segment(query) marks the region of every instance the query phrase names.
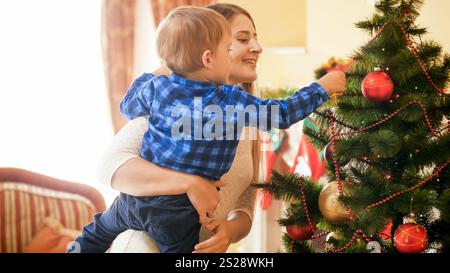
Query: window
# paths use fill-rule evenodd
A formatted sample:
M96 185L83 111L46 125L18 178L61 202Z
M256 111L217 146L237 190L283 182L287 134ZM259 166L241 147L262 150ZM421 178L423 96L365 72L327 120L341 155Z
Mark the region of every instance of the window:
M0 44L0 123L0 166L7 166L23 168L58 178L89 184L100 189L108 201L112 198L112 192L97 182L96 169L100 156L113 136L104 81L101 47L101 2L92 0L74 1L44 0L0 1L0 24L2 28L2 40Z

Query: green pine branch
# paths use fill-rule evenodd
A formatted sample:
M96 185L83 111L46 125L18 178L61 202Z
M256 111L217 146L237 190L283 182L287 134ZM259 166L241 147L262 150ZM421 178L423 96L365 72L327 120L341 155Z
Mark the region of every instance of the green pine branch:
M305 126L303 131L316 148L321 151L331 141L330 118L328 110L334 111L336 133L346 133L367 127L387 117L397 110L413 101L421 102L427 112L429 123L440 134L437 138L430 130L422 109L416 104L410 105L385 122L360 133L342 136L337 139L335 149L341 180L353 180L353 186L348 186L349 193L338 199L351 208L356 217L346 225L333 225L320 215L317 202L320 189L306 179L276 174L271 178L271 184L265 186L275 197L293 203L280 220L280 225L307 224L306 211L300 196L298 181L304 185L309 208L319 231L334 232L334 238L330 238L326 243L337 248L346 245L356 230L360 229L380 242L385 252L397 252L391 241L383 241L378 235L389 221L393 221L393 232L401 224L410 211L416 212L418 223L424 225L428 233L430 246L442 252L450 251L450 165L418 188L409 189L427 178L450 159L450 137L447 124L442 124L444 117L450 117L450 99L437 91L436 86L446 91L450 84L450 55L443 53L442 47L435 41L423 41L421 36L427 33L427 28L416 25L415 21L423 4L423 0L381 0L373 16L355 25L370 33L372 38L352 54L354 64L347 74L347 90L345 95L339 98L337 106L326 104L312 115L316 128ZM371 102L363 96L361 86L363 79L378 66L389 75L394 85L392 98L385 102ZM411 51L399 25L403 28L417 50L419 58L425 67L429 78L425 74L416 57ZM329 181L336 181L336 165L328 159L326 174ZM367 252L365 241L358 241L345 252ZM367 207L399 192L404 192L374 207ZM303 245L294 245L294 251L303 251Z

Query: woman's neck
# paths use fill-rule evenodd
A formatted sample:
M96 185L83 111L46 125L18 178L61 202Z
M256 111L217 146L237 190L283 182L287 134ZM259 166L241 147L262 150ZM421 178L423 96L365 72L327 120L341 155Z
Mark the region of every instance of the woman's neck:
M228 85L239 85L242 83L238 82L228 79L227 84Z
M243 83L238 81L237 81L233 79L233 78L229 76L227 83L229 85L239 85Z

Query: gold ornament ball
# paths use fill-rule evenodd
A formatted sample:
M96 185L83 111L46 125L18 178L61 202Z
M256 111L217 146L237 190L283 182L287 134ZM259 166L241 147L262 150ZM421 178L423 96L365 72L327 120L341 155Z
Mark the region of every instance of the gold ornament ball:
M345 208L342 203L339 202L339 195L338 185L337 181L333 181L325 186L322 190L319 196L319 209L323 217L329 222L333 224L340 225L348 224L351 220L348 212ZM351 186L351 183L347 181L342 181L342 186L345 196L349 191L348 187Z

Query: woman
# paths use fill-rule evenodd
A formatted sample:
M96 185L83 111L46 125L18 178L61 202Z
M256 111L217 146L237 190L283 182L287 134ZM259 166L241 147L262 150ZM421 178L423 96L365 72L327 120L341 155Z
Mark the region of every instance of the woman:
M250 230L251 226L256 192L249 184L257 181L259 170L259 146L257 141L244 139L240 141L232 167L219 184L209 182L199 177L186 174L159 167L139 157L143 135L148 128L146 118L138 118L129 122L117 135L112 146L101 161L99 171L100 179L119 191L137 196L173 195L186 193L200 216L200 221L203 225L200 234L200 242L196 247L194 252L204 253L219 252L226 252L230 244L237 242L246 236ZM233 36L231 55L233 62L232 68L230 72L229 83L233 85L241 84L248 92L253 93L253 82L257 79L256 64L262 49L258 42L254 23L249 13L240 7L229 4L213 4L208 7L222 14L230 22ZM153 246L146 249L157 253L156 245L149 240L147 244ZM227 185L220 191L215 190L217 185ZM157 75L165 71L156 71Z

